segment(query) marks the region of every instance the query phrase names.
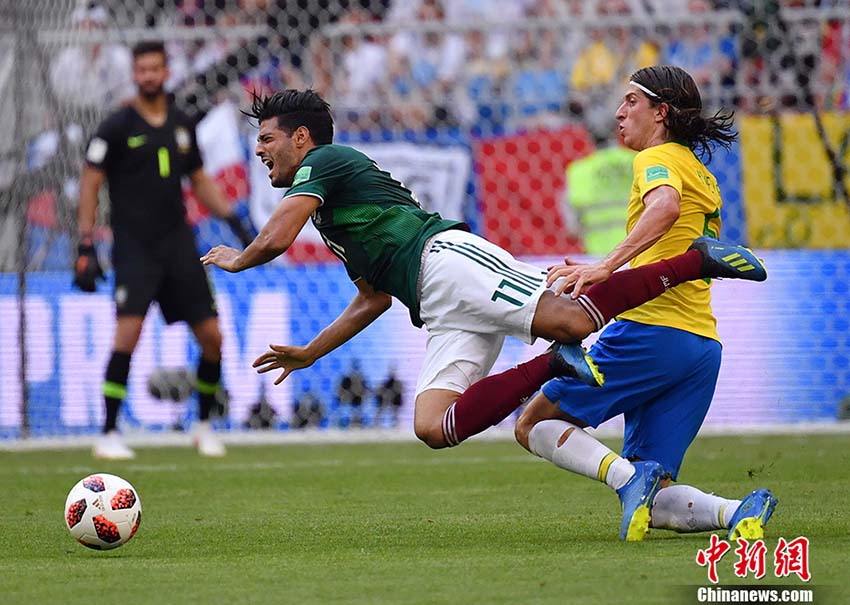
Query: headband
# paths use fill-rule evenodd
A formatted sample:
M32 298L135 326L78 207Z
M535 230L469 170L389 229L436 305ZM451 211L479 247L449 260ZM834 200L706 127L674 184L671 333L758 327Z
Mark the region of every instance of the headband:
M646 95L655 99L661 100L660 96L648 88L632 80L628 83L634 86L644 92Z

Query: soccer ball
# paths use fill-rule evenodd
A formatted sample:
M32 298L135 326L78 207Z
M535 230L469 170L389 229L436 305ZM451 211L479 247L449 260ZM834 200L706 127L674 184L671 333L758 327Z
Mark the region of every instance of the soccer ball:
M157 368L149 375L147 383L149 393L157 400L169 401L179 403L188 399L192 394L195 378L184 368Z
M131 539L138 529L141 518L141 503L137 492L130 483L117 476L104 473L96 473L81 479L69 492L65 505L65 522L72 536L83 545L93 549L106 550L117 548Z

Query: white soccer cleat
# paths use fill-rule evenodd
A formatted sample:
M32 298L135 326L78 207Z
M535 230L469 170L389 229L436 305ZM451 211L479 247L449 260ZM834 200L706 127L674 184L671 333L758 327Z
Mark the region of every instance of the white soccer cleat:
M100 436L96 441L93 447L92 454L96 459L111 460L129 460L135 458L135 453L122 440L120 434L116 431L110 431L110 432Z
M201 421L196 425L193 442L200 455L206 457L222 457L226 455L226 449L224 444L220 437L215 434L209 421Z

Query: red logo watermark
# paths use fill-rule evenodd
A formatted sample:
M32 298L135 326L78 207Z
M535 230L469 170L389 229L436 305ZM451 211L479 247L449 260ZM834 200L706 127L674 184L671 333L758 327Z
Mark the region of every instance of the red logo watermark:
M812 578L809 569L809 540L805 537L798 537L790 541L780 537L777 546L773 552L774 574L777 578L790 576L795 573L801 581L807 582ZM746 578L751 575L753 579L761 579L766 576L767 563L767 548L763 539L759 539L751 542L739 537L734 552L737 559L733 567L735 575L740 578ZM709 581L716 585L719 581L717 565L732 548L729 542L719 539L716 534L711 534L709 548L697 550L696 562L699 566L708 568L707 572Z
M776 577L786 577L795 574L803 581L808 582L811 578L808 561L809 551L809 538L799 537L787 543L784 538L780 537L776 548L774 552L775 572Z
M748 573L752 572L755 579L760 579L765 576L765 562L767 549L763 540L757 540L749 545L746 539L738 538L738 548L734 550L739 559L734 565L734 572L737 577L743 578L747 577Z
M696 563L701 566L708 566L708 579L713 583L719 583L716 566L717 564L731 547L725 540L721 540L713 533L710 538L710 544L709 548L702 550L698 550L696 557Z

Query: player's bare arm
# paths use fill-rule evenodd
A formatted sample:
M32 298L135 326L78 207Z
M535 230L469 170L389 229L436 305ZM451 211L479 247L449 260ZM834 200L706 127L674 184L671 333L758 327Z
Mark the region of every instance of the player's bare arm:
M213 179L209 176L203 168L199 168L190 174L190 179L194 193L203 205L207 207L214 215L220 218L227 218L233 213L230 206L220 189Z
M354 282L358 289L357 294L343 312L308 344L304 346L270 345L270 349L254 361L253 366L261 373L282 369L283 371L275 381L278 385L293 371L311 366L314 362L348 341L369 325L392 305L392 297L388 294L376 290L362 278Z
M81 240L91 237L96 220L96 212L98 204L98 193L102 185L106 178L105 171L86 164L83 168L80 180L80 197L78 211L78 233Z
M645 195L643 200L645 208L632 231L603 259L595 263L586 264L573 262L566 257L564 264L550 267L547 278L547 285L551 287L559 279L564 278L555 290L556 294L570 293L575 299L590 286L608 279L612 273L653 245L671 228L680 215L680 196L676 189L668 185L662 185L653 189Z
M218 185L203 168L198 168L190 174L190 178L194 192L203 205L207 207L214 215L226 221L234 233L246 247L252 242L253 236L244 226L232 208Z
M259 265L267 263L286 251L291 245L312 213L319 207L321 200L315 196L305 195L294 195L283 199L253 242L242 251L226 246L216 246L201 258L203 265L214 265L230 272L238 272Z

